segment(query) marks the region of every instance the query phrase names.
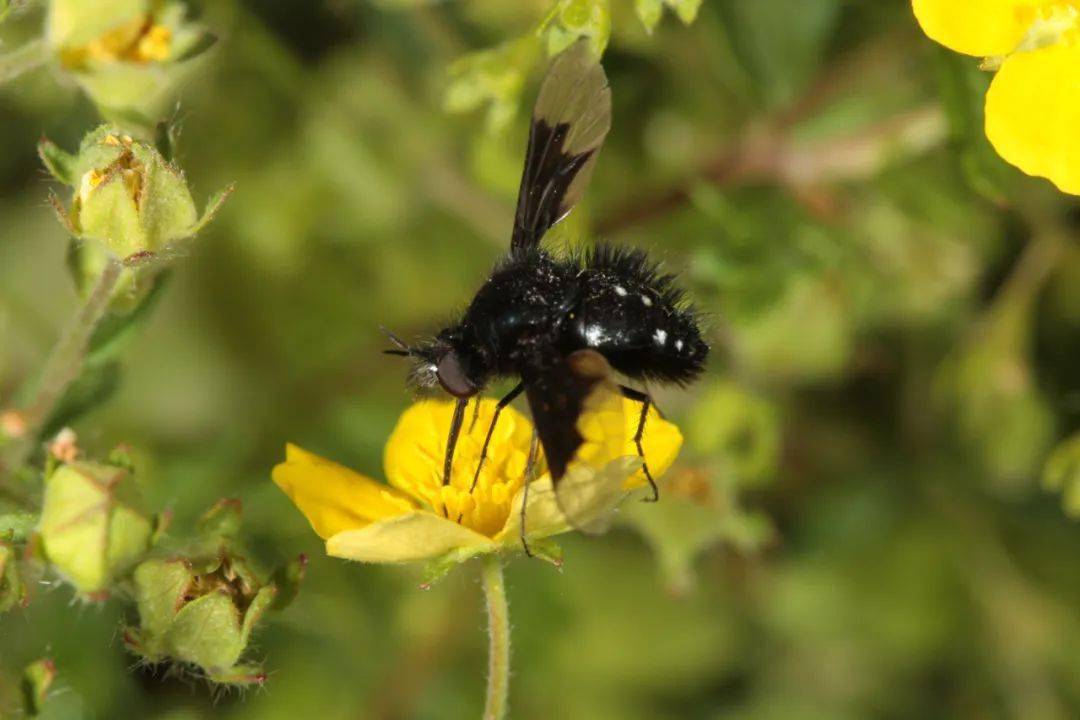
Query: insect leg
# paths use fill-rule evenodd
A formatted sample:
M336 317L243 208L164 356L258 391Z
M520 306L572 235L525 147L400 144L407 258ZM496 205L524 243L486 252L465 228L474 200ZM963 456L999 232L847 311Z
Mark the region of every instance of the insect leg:
M638 425L634 438L636 449L643 462L642 469L652 491L652 498L646 498L646 502L655 502L659 500L659 489L648 467L643 450L642 441L649 408L653 405L652 399L648 394L630 387L620 385L621 392L624 397L633 401L641 403L641 408Z
M468 402L468 398L459 398L456 402L447 442L446 454L444 459L443 482L444 487L450 483L452 465L454 452L464 417L464 413Z
M497 404L482 447L480 457L475 472L470 489L470 493L474 490L477 484L481 468L486 458L486 454L499 416L503 409L513 401L524 390L524 383L520 382L506 394Z
M528 493L539 452L539 436L534 428L523 477L523 495L520 513L520 538L524 552L530 558L534 557L527 541L526 524L528 500Z
M471 434L478 420L479 416L480 407L482 403L482 398L480 394L477 394L473 409L473 412L468 432Z

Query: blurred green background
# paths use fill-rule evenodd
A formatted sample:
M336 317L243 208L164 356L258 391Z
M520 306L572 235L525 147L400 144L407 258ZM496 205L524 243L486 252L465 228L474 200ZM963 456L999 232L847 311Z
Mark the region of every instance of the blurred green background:
M1065 444L1080 421L1080 214L1076 202L1000 163L982 136L981 99L990 76L923 38L904 0L707 0L689 27L671 13L648 35L627 0L613 0L612 37L604 59L614 92L614 124L584 206L555 232L554 244L588 243L595 237L646 247L683 276L706 318L715 353L705 378L687 391L658 391L660 406L685 429L687 444L659 505L636 508L606 537L566 537L564 570L520 558L508 568L514 647L512 718L1063 718L1080 716L1080 528L1068 516L1079 509L1080 443ZM324 557L319 540L268 476L288 440L378 477L383 441L409 401L401 363L384 355L380 324L411 337L463 307L507 244L531 101L544 63L522 63L523 94L498 97L496 110L450 111L487 88L455 59L528 33L551 8L548 0L216 1L206 10L221 42L191 73L178 106L179 156L198 201L231 180L239 187L220 216L179 263L159 305L126 349L122 385L112 401L75 425L83 447L93 454L127 441L146 470L140 478L153 506L171 508L181 529L222 495L244 500L246 536L267 563L305 551L312 560L298 601L263 627L251 652L272 674L265 689L224 695L180 674L136 668L117 637L124 605L80 606L63 585L37 587L30 607L0 617L0 696L9 698L22 665L45 654L55 659L71 718L472 718L481 712L485 656L481 599L474 568L463 567L426 592L413 569L360 566ZM66 236L46 205L48 184L34 151L41 134L71 148L99 121L93 106L56 70L41 69L0 89L0 400L34 372L77 303L64 264ZM0 28L9 47L37 31L41 18L30 10Z

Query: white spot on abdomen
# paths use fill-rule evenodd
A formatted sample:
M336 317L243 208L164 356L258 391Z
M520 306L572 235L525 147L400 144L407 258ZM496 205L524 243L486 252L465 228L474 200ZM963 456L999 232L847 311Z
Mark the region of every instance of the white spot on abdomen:
M666 331L658 328L655 331L653 335L653 339L656 344L661 346L666 344L668 335Z
M604 342L607 339L607 335L600 325L593 324L586 327L584 333L585 341L591 346L597 346Z
M677 351L682 351L684 346L684 342L681 338L674 343L674 344Z
M616 285L613 289L616 294L621 297L625 297L628 293L624 287Z
M644 306L649 307L653 305L652 299L646 295L642 294L641 296L641 300Z

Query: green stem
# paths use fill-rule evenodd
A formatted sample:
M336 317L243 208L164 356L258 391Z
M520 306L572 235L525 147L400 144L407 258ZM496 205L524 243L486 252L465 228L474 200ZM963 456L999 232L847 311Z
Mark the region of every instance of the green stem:
M121 275L122 267L117 259L109 258L83 306L63 333L46 361L35 395L21 413L25 429L21 436L11 444L0 465L13 472L25 465L44 426L69 387L81 373L91 337L108 310L113 291Z
M29 42L15 50L0 56L0 85L13 79L44 64L48 58L48 47L44 40L38 39Z
M486 600L488 619L489 653L487 691L483 720L502 720L506 714L509 683L510 659L510 634L508 608L501 560L497 554L490 554L482 559L482 582Z

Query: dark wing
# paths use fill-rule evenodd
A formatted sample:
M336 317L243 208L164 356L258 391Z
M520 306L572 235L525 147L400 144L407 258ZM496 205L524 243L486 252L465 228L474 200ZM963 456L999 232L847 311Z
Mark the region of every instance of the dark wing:
M543 81L533 114L511 245L512 251L521 251L536 246L546 231L564 217L580 200L589 181L597 155L611 125L611 93L605 73L586 40L580 40L556 57Z
M571 526L588 531L601 530L609 513L623 497L622 481L637 469L637 458L630 457L611 463L611 446L618 453L624 445L625 418L622 413L622 399L605 358L594 350L581 350L561 359L523 373L527 397L536 430L546 457L558 505ZM607 427L616 430L611 436L599 436ZM582 429L586 422L589 430L583 435Z

